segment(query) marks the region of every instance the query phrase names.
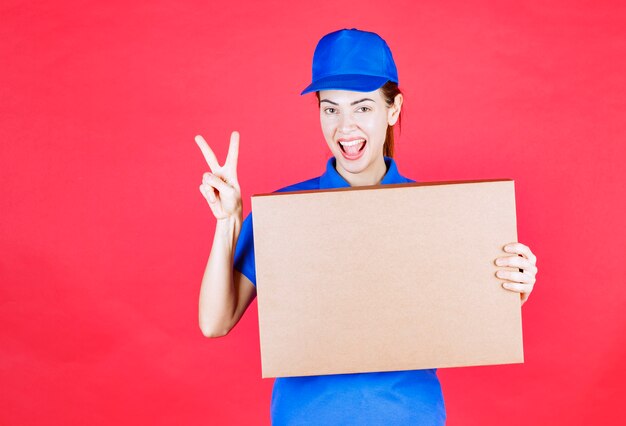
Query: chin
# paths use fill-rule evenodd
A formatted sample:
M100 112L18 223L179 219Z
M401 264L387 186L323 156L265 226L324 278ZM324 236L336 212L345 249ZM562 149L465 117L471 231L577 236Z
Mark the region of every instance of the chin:
M337 164L340 164L343 169L348 172L355 174L362 172L368 167L369 163L369 158L365 155L357 160L355 161L346 160L341 153L336 153L335 157Z

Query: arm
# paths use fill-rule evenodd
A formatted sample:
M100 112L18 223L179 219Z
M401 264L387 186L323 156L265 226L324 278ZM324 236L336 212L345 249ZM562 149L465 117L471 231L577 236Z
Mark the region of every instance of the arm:
M253 284L241 273L233 269L233 257L234 251L241 226L241 218L219 220L216 227L213 244L202 281L199 300L199 324L203 334L207 337L218 337L226 335L237 323L256 295L256 290Z
M238 132L232 132L228 155L224 166L219 165L214 154L204 139L199 135L195 139L213 173L204 173L200 189L217 220L213 243L202 281L199 298L199 325L203 334L207 337L219 337L227 334L239 320L255 296L256 290L253 284L244 276L233 269L233 256L242 225L242 207L240 190L236 174L236 165L238 153L239 137Z

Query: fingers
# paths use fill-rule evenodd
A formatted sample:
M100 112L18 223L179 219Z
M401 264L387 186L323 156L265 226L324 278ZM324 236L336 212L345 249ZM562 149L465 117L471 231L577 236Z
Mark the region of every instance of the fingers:
M217 200L215 192L215 189L209 185L202 183L199 187L200 191L210 204L214 203Z
M211 149L208 144L201 135L197 135L194 139L201 150L204 157L212 172L214 172L220 168L219 164L215 155Z
M530 275L522 272L506 271L499 271L495 274L499 277L517 282L506 282L502 283L502 288L515 292L520 293L522 306L526 302L534 288L535 280L534 275Z
M236 170L238 158L239 146L240 137L239 132L233 131L231 134L229 148L226 160L226 165L232 166L233 170Z
M529 247L523 244L518 242L513 242L515 243L510 243L504 246L504 251L511 253L521 254L527 258L532 264L536 264L536 257L531 251Z
M500 270L495 273L498 278L504 279L515 282L515 283L534 284L536 281L534 274L524 272Z
M505 283L503 283L502 286L504 288L511 291L523 294L524 296L523 300L526 300L532 291L533 289L533 284Z
M234 189L222 180L222 179L215 175L207 172L203 174L203 179L202 183L199 187L200 191L207 200L211 206L218 200L216 191L222 194L226 194Z
M533 284L511 283L506 283L506 282L502 284L503 287L509 290L520 293L528 293L532 290Z
M207 172L203 174L203 184L211 187L217 189L221 193L226 193L234 189L223 180L219 177L211 173Z
M532 252L528 246L517 242L507 244L503 248L505 252L518 254L513 256L497 258L495 262L497 266L507 266L520 268L519 272L515 271L500 270L495 273L497 277L508 280L507 282L502 283L502 287L508 290L519 293L522 306L527 301L533 289L536 280L535 276L538 270L536 266L536 257Z
M533 284L523 284L503 283L502 286L506 289L520 294L521 306L527 301L533 289Z
M529 260L523 257L517 256L512 256L508 257L502 257L496 259L495 264L499 266L503 266L516 267L522 269L527 272L532 272L536 274L538 269L537 269L536 265L532 264Z

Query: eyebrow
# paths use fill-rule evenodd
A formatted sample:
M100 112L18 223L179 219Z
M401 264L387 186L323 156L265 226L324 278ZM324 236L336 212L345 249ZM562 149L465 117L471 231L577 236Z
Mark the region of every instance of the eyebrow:
M353 105L359 104L358 103L366 101L370 101L374 102L372 99L368 98L364 98L350 103L351 107ZM320 101L320 103L325 102L327 102L334 105L338 105L338 104L334 102L327 99L324 99Z

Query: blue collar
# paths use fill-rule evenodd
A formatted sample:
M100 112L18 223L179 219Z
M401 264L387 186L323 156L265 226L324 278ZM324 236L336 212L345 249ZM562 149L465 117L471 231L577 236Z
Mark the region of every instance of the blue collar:
M320 177L320 189L350 187L350 185L336 170L336 157L332 157L327 161L326 170ZM382 185L386 184L405 183L411 181L398 173L397 166L393 158L384 156L384 159L387 169L386 173L383 178L380 184Z

